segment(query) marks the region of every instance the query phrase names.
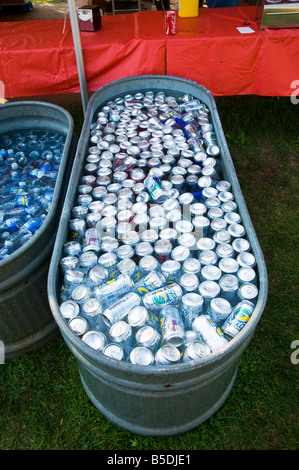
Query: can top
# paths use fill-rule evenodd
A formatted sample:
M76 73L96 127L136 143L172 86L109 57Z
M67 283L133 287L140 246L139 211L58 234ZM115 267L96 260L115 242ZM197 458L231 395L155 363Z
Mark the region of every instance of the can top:
M256 265L256 261L255 257L252 253L248 252L245 252L241 253L237 256L237 260L240 266L245 267L253 267Z
M146 325L142 327L136 332L135 338L138 344L143 344L147 343L157 336L157 331L152 327L148 325Z
M210 348L204 343L198 340L196 340L186 347L185 355L191 360L199 359L208 355L211 353Z
M255 300L258 295L258 289L254 284L247 282L249 283L244 283L239 287L239 291L238 292L240 297L247 300Z
M109 331L110 336L112 337L114 341L119 342L123 341L124 335L126 335L130 333L131 327L128 323L122 320L115 322L111 327Z
M255 280L256 278L256 273L254 269L250 267L243 267L239 269L237 274L240 281L244 283L247 282L251 282Z
M100 350L101 351L104 347L106 342L106 338L104 334L103 333L98 331L93 330L87 332L83 335L82 340L84 342L94 349L96 350Z
M105 355L113 359L120 360L122 360L124 357L124 351L121 345L114 343L110 343L106 345L102 351Z
M99 300L97 298L91 297L93 298L90 298L85 301L84 302L81 307L83 312L87 315L94 316L98 315L102 310L101 304Z
M210 303L211 308L218 312L218 311L221 312L222 315L228 316L232 309L230 303L225 299L221 297L215 297L217 298L213 298Z
M141 346L137 346L131 351L130 356L130 360L133 364L146 366L147 365L152 365L154 362L154 356L151 350L145 347Z
M203 302L203 298L200 294L193 292L192 292L185 294L182 298L182 302L188 307L198 307L202 306Z
M173 260L178 261L183 261L187 259L190 255L190 250L188 247L182 246L176 246L172 251L171 256Z
M190 273L184 273L180 278L180 285L187 290L192 289L196 289L199 283L198 277L194 274Z
M156 362L161 364L165 364L165 362L169 364L176 363L180 361L181 357L179 349L174 346L168 345L163 345L157 352L155 358Z
M144 270L147 271L152 271L156 269L159 264L158 260L153 256L151 255L147 255L140 259L139 263L139 267Z
M143 306L135 306L129 313L127 319L128 323L133 327L139 326L145 322L148 313L146 308Z
M64 319L70 319L73 317L78 315L79 311L79 306L76 301L72 300L65 300L60 306L60 311Z
M235 251L239 253L246 251L249 251L251 247L250 243L247 239L243 238L235 238L232 243L232 246Z
M70 329L79 336L81 336L86 332L88 327L86 319L82 317L76 316L75 316L70 319L69 324Z
M218 264L219 268L225 273L233 273L237 272L239 268L239 264L237 260L231 257L225 257L221 259Z

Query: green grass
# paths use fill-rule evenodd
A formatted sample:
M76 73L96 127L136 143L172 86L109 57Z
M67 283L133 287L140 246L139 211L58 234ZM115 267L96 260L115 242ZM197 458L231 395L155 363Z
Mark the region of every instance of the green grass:
M193 430L180 435L168 437L143 437L117 427L110 423L90 402L81 384L76 361L60 336L42 349L0 366L0 384L1 388L0 407L0 450L132 450L136 451L143 450L297 450L298 400L298 365L291 364L291 342L298 338L298 252L297 248L298 234L298 183L299 131L299 105L293 105L288 98L225 97L216 99L218 110L245 200L266 261L269 279L269 288L267 304L253 337L241 358L235 383L229 396L219 411L208 420ZM66 107L73 115L78 135L84 117L79 106Z

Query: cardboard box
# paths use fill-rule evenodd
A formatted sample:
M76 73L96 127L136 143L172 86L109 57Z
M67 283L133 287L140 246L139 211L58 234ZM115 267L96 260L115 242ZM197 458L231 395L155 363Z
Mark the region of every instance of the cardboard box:
M78 9L78 15L79 29L82 31L97 31L101 26L101 15L100 11L99 6L92 6L86 5L79 8Z

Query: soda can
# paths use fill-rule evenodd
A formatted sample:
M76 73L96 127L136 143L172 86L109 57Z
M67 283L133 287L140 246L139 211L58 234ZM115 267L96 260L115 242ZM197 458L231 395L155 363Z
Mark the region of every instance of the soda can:
M172 260L168 260L161 264L161 271L165 278L166 282L166 284L169 284L174 282L178 282L181 269L181 265L178 261Z
M228 342L220 328L219 328L215 322L209 315L205 314L206 315L201 315L194 320L192 324L192 328L196 333L199 339L205 343L210 348L211 352L213 352L221 347L225 346Z
M205 310L208 306L211 300L216 297L219 296L220 292L220 287L218 283L214 281L204 281L199 284L199 294L203 297L204 303L203 309Z
M148 255L143 257L139 260L139 267L142 273L145 275L149 273L158 269L160 265L159 264L158 260L153 256L152 255Z
M228 225L228 227L227 229L229 234L234 238L240 238L244 237L246 233L246 229L245 228L242 224L234 223L235 224Z
M103 314L103 320L106 325L110 326L114 323L121 320L127 316L131 309L141 304L141 299L139 295L133 292L130 292L104 310Z
M191 329L186 330L185 328L185 335L183 345L186 348L188 345L197 340L197 336L195 332Z
M185 327L186 328L191 328L193 320L202 313L204 301L202 296L195 292L191 292L183 295L182 300L181 307L180 309Z
M241 284L241 285L238 290L238 296L240 300L245 300L252 301L252 302L256 301L258 294L258 287L253 284L248 282Z
M71 219L69 222L69 236L72 241L78 241L83 240L85 236L86 224L85 219L76 218L75 219Z
M157 317L154 316L153 313L148 311L145 307L141 306L137 306L132 309L128 314L127 320L130 325L131 325L133 329L138 329L146 325L152 326L152 327L157 329L159 327L159 323Z
M130 258L127 258L120 261L117 266L118 271L122 274L124 274L128 275L132 279L134 283L138 281L140 278L140 271L137 265L134 260Z
M218 261L217 258L216 252L212 250L204 250L199 253L199 257L198 258L202 266L211 265L216 265L217 261Z
M232 245L233 249L236 254L237 257L240 253L249 251L251 247L250 243L247 239L243 238L237 238L232 241Z
M106 344L107 340L106 336L101 332L94 330L90 330L83 335L82 340L83 342L87 344L92 348L98 351L102 351Z
M80 308L78 303L76 301L72 300L67 300L63 302L62 302L60 306L60 312L62 316L65 320L69 320L74 317L79 315Z
M209 355L211 353L210 349L208 345L200 341L196 340L188 345L185 349L182 359L182 363L188 362L194 360L198 360Z
M79 285L73 290L71 296L72 300L76 302L80 305L92 296L92 292L90 288L85 285Z
M178 308L171 305L167 305L161 309L160 314L160 329L163 341L163 343L173 346L177 347L182 345L184 339L185 329L182 316Z
M172 245L170 241L168 240L162 240L160 239L154 243L154 251L157 258L160 263L164 263L166 261L170 259L170 255L172 250Z
M151 292L147 293L143 298L143 303L145 307L149 310L154 309L160 309L167 305L171 304L175 304L179 303L182 297L182 289L177 283L173 283Z
M68 324L70 328L74 333L80 337L84 335L87 332L88 328L88 323L86 319L82 317L78 316L75 316L71 318Z
M214 265L205 265L201 270L200 275L201 281L215 281L215 282L219 281L222 275L222 272L220 268Z
M223 274L234 274L238 271L240 266L236 259L235 259L231 257L225 257L221 259L220 260L218 264L218 265L221 270Z
M162 345L157 351L155 355L155 363L158 365L169 365L178 363L181 359L181 354L178 348L174 346L168 345Z
M230 244L224 243L222 244L218 244L215 251L217 255L218 259L226 258L230 258L233 257L234 253L234 250L232 245Z
M224 274L219 281L219 285L221 290L221 296L233 304L236 298L238 289L239 287L239 281L237 276L233 274Z
M116 253L110 252L103 254L99 256L98 260L98 264L102 267L106 269L108 272L109 277L112 278L116 277L118 273L117 266L117 257Z
M135 289L138 294L142 296L148 293L156 290L165 285L166 281L166 280L163 274L158 271L151 271L151 272L146 275L146 276L141 278L136 284L135 282Z
M192 292L196 291L199 285L199 280L197 276L197 275L190 273L184 273L180 278L180 279L179 283L182 288L184 294L185 293Z
M236 212L228 212L224 214L224 218L229 225L237 223L241 223L241 219L242 221L240 214Z
M252 284L257 284L257 277L256 273L254 269L249 267L242 267L238 270L237 275L238 278L240 283L246 283L248 282Z
M120 344L116 343L110 343L106 345L102 351L103 354L108 357L119 361L123 360L125 356L125 354L124 350Z
M130 353L130 361L132 364L146 366L154 364L154 356L153 352L149 349L145 347L141 346L136 346Z
M251 301L243 300L236 305L233 309L231 313L222 326L221 329L223 333L227 338L231 339L235 337L244 327L248 322L254 310L254 305Z
M244 253L240 253L237 257L237 260L241 268L242 267L249 267L253 268L256 264L256 260L254 255L252 253L248 252L242 252Z
M162 230L159 235L161 240L169 240L173 246L175 245L177 238L177 233L175 229L171 228L166 228Z
M129 245L121 245L117 248L116 253L116 254L119 260L120 258L120 260L133 258L135 251L133 247Z
M154 250L152 245L148 242L141 242L135 246L135 253L138 260L146 256L152 255Z
M184 246L178 245L172 250L171 254L171 258L176 261L183 263L184 261L190 257L190 250L189 248Z
M229 232L225 229L221 229L223 230L219 230L213 234L213 239L217 244L223 243L227 243L229 244L231 240L231 236Z
M88 286L95 286L100 284L105 280L108 278L109 274L108 270L100 266L93 266L88 273L86 282Z
M97 286L94 290L94 292L97 298L102 300L106 300L112 297L118 297L130 291L134 287L134 283L132 279L129 274L123 273L125 274L121 274L115 278L104 282Z
M131 326L125 321L121 320L116 322L111 326L109 330L109 334L113 342L114 342L121 345L125 352L130 353L133 347L132 338L133 340L133 334Z
M185 273L192 274L199 274L201 269L201 264L199 260L195 258L190 258L186 260L185 260L182 267L182 271Z
M75 256L65 256L67 257L63 257L60 261L60 266L63 272L65 272L68 270L74 270L78 267L79 263L79 258Z
M162 188L160 182L158 178L152 176L148 176L144 181L145 187L147 190L153 201L160 203L165 202L168 197L167 193Z
M146 325L142 327L136 332L135 338L137 345L145 347L149 349L154 353L156 352L161 343L161 336L157 329L154 328L148 325Z
M200 239L203 238L207 238L208 232L210 225L210 220L205 216L197 216L193 218L192 223L194 228L195 236Z
M149 229L144 231L140 234L140 237L141 241L151 243L153 244L154 243L158 240L159 237L157 231L153 229Z
M191 233L184 233L178 237L178 244L182 246L184 246L190 249L191 250L196 250L196 236Z
M197 241L197 247L199 252L206 250L214 250L216 244L214 240L208 237L203 237Z
M207 313L207 314L211 316L217 325L219 325L223 323L227 318L231 312L232 308L230 303L225 299L221 297L217 297L213 299L212 299L208 308Z
M174 10L170 10L165 12L165 34L171 36L176 34L176 13Z

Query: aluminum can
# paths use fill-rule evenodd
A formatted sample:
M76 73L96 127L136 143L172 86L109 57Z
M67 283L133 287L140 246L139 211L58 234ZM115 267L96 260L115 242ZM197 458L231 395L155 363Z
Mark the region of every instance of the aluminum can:
M214 265L205 265L201 270L200 277L202 281L215 281L215 282L219 281L222 275L222 272L220 268Z
M178 237L178 245L184 246L190 249L191 250L196 250L196 237L191 233L184 233Z
M72 300L67 300L63 302L62 302L60 306L60 311L63 318L68 321L69 320L74 317L79 315L80 308L78 303L76 301Z
M140 234L140 237L141 241L150 243L154 243L159 239L157 231L153 229L149 229L144 231Z
M103 253L105 254L99 256L98 260L98 264L102 267L106 269L108 272L109 277L112 278L116 277L118 273L117 268L117 256L115 253L111 252L109 253Z
M222 326L221 329L223 333L227 338L231 339L235 337L244 327L248 322L254 310L254 304L249 301L245 300L238 303L233 309L231 313Z
M160 314L160 329L163 341L163 343L177 347L182 345L184 339L185 329L183 319L179 309L171 305L167 305L161 309Z
M182 271L185 273L192 274L199 274L201 269L201 264L199 260L195 258L190 258L186 260L185 260L182 267Z
M173 260L168 260L161 264L161 271L165 278L167 284L169 284L174 282L178 282L181 268L181 264L177 261Z
M242 267L249 267L253 268L256 264L256 260L254 255L252 253L248 252L242 252L244 253L240 253L237 257L237 260L241 268Z
M142 273L145 274L150 273L150 272L158 269L159 267L159 263L157 259L153 256L152 255L148 255L141 258L139 262L139 268L140 268Z
M116 253L117 257L121 260L126 259L130 259L134 257L135 251L133 247L129 245L121 245L117 248Z
M225 228L214 233L213 238L213 239L217 244L224 243L230 243L231 239L231 235L229 233Z
M69 229L70 231L69 236L72 241L79 241L84 239L86 227L86 223L84 219L77 218L75 219L71 219L69 222Z
M225 299L221 297L217 297L213 299L212 299L208 308L207 313L214 320L217 325L221 325L227 318L231 312L232 310L231 304Z
M175 229L171 228L166 228L162 230L161 231L159 235L161 240L169 240L172 244L174 246L176 242L177 238L177 232Z
M123 360L125 356L125 354L124 350L120 344L114 343L110 343L106 345L102 351L103 354L108 357L119 361Z
M218 262L216 252L212 250L204 250L199 253L199 258L198 258L202 266L209 265L214 265Z
M240 214L236 212L228 212L224 214L224 218L229 225L237 223L241 223L241 219L242 221Z
M100 249L100 240L98 236L98 232L97 232L96 228L90 228L85 231L85 239L83 243L83 247L82 250L83 252L92 251L96 253L99 253Z
M72 300L76 302L80 305L92 296L92 292L90 288L83 284L76 287L72 292L71 296Z
M124 350L126 352L129 354L133 347L133 334L131 326L125 321L121 320L114 323L109 330L109 334L113 342L120 344L118 343L120 343Z
M197 340L197 336L194 330L190 329L186 330L185 328L185 335L183 345L186 348L188 345Z
M135 282L135 289L138 294L142 296L148 293L156 290L164 286L166 282L166 280L163 274L158 271L151 271L151 272L146 275L146 276L141 278L136 284Z
M126 258L119 262L117 266L118 271L122 274L126 274L127 275L131 278L134 283L139 281L141 274L139 268L133 259L129 258Z
M88 323L86 319L82 317L78 316L75 316L71 318L68 324L71 330L77 335L81 337L82 336L87 332L88 328Z
M218 264L219 267L223 273L223 275L226 274L236 274L239 268L239 264L236 259L235 259L231 257L225 257L221 259L220 260Z
M182 289L177 283L173 283L151 292L147 293L143 298L143 303L145 307L149 310L153 309L161 309L166 305L179 303L182 297Z
M158 365L169 365L178 363L181 359L181 355L180 352L178 348L170 345L163 345L157 351L155 355L155 363Z
M121 274L113 279L106 281L102 283L93 290L97 298L101 299L108 299L116 296L118 297L132 290L134 283L130 276L127 274Z
M222 218L214 218L210 223L210 229L211 233L214 233L220 230L222 230L226 229L227 225L227 222Z
M200 341L196 340L188 345L185 350L183 355L182 360L183 363L188 362L194 360L198 360L209 355L211 353L210 349L208 345Z
M244 237L246 233L246 229L245 228L242 224L234 223L235 224L228 225L227 230L230 235L234 238L240 238Z
M122 298L111 305L103 312L103 321L107 326L111 326L112 324L125 318L132 308L141 304L141 299L139 295L133 292L129 292L129 293L122 297Z
M154 251L157 258L160 263L164 263L166 261L170 259L170 255L172 250L172 245L170 241L168 240L162 240L160 239L154 243Z
M229 258L233 257L234 253L234 250L232 245L225 243L221 244L218 244L215 251L216 251L217 257L220 259L225 258Z
M216 244L214 240L208 237L203 237L197 241L197 247L199 251L210 250L214 250Z
M256 273L254 269L249 267L243 267L238 270L237 275L238 278L240 283L246 283L248 282L256 285L257 283L257 277Z
M180 309L185 327L186 329L191 328L193 320L202 313L204 301L201 295L195 292L191 292L183 295Z
M151 176L148 176L144 181L145 186L153 201L160 203L164 202L168 197L167 193L162 189L159 179Z
M251 283L242 283L238 290L238 296L240 300L247 300L253 302L255 302L257 298L258 294L258 287Z
M184 261L190 257L190 249L184 246L178 245L172 250L171 254L171 258L176 261L183 263Z
M251 247L250 243L247 239L243 238L237 238L232 241L232 245L233 249L236 254L236 256L241 253L249 251Z
M218 283L214 281L204 281L199 284L199 294L203 297L204 301L204 307L202 308L206 309L208 306L210 301L214 298L220 295L220 287Z
M148 325L152 327L157 329L159 326L159 321L157 317L153 315L153 313L148 311L145 307L141 306L137 306L132 309L128 314L127 320L128 322L132 327L133 328L138 329L142 327L143 326Z
M190 273L184 273L180 278L180 279L179 283L182 288L184 294L185 293L192 292L196 291L199 285L199 280L197 276L197 275Z
M146 325L142 327L136 332L135 338L136 342L139 346L143 346L149 349L154 353L156 352L160 345L162 339L160 333L154 328L148 325Z
M107 342L107 340L106 336L102 332L94 330L90 330L83 335L82 340L84 342L87 344L92 348L98 351L102 351L105 346Z
M152 245L148 242L141 242L135 246L135 253L138 260L146 256L152 255L154 250Z
M194 228L195 234L199 239L208 237L207 236L210 225L210 220L205 216L197 216L193 218L192 223Z
M235 301L237 294L237 293L239 286L239 281L236 275L232 274L224 274L219 281L219 285L221 290L221 296L233 304Z
M130 361L132 364L146 366L154 364L154 356L153 352L149 349L145 347L141 346L137 346L131 351L130 356Z
M92 268L91 268L89 272L88 271L87 281L86 281L88 286L95 286L100 284L105 280L108 278L109 274L108 270L100 266L96 266Z
M65 256L67 257L63 257L60 261L60 266L62 270L62 272L66 272L68 270L74 270L78 267L79 261L78 257L74 256Z
M211 352L213 352L221 347L225 346L228 341L221 330L214 321L209 315L205 314L206 315L201 315L194 320L192 325L192 329L197 333L198 338L206 344L210 348Z

